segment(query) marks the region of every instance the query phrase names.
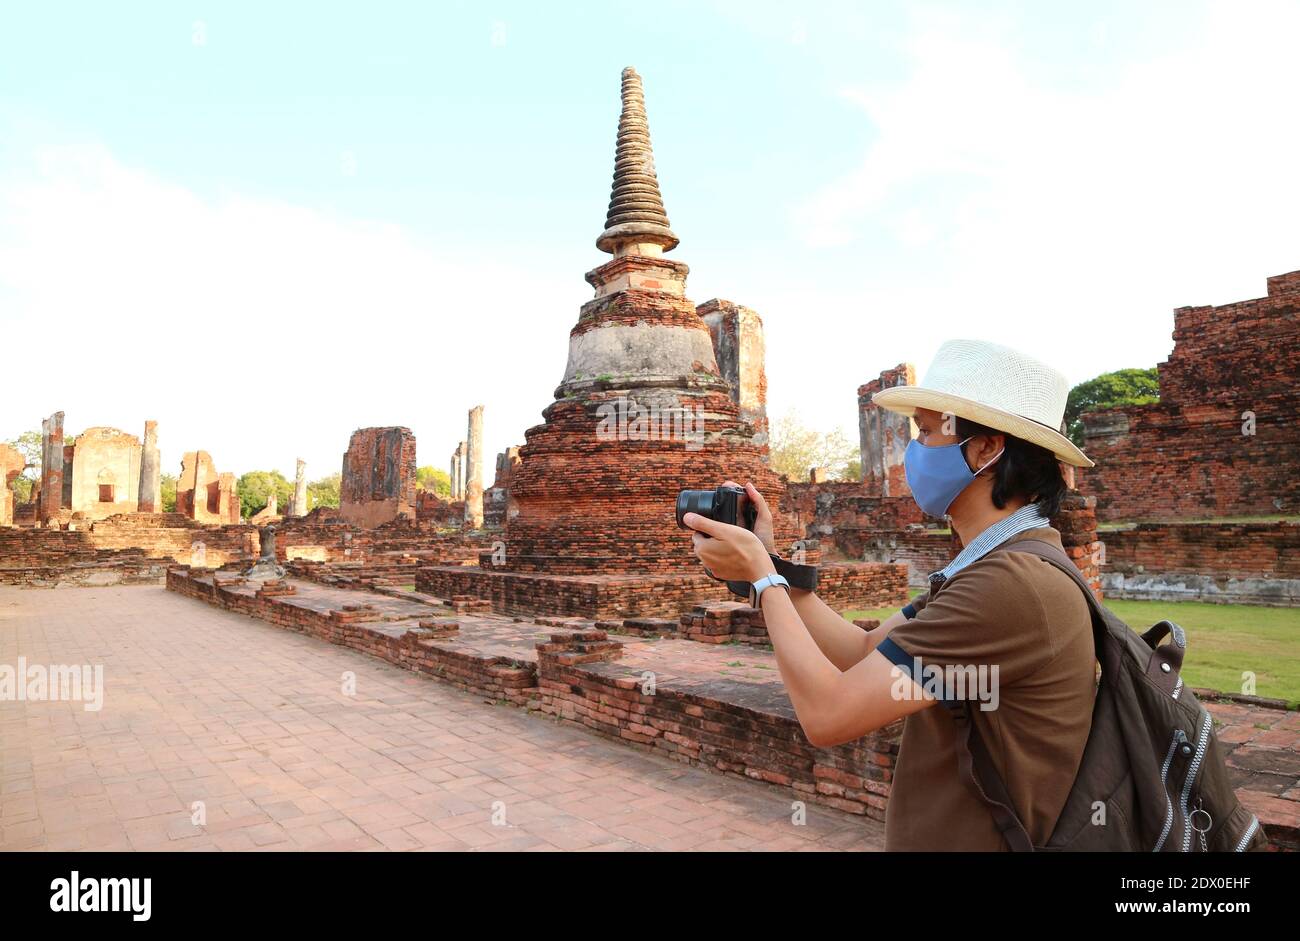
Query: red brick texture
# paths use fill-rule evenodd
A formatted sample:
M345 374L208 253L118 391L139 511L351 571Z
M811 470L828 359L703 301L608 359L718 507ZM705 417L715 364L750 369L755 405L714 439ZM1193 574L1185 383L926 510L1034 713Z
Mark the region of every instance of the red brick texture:
M401 517L416 519L416 440L408 428L394 426L359 429L353 433L343 459L339 513L347 523L364 527L374 527Z
M1280 521L1272 522L1223 524L1189 523L1143 523L1130 528L1104 531L1106 571L1166 573L1192 573L1224 578L1248 578L1300 579L1300 523Z
M1101 520L1158 520L1300 513L1300 391L1300 275L1299 271L1268 279L1268 296L1217 307L1185 307L1175 310L1174 351L1159 367L1160 403L1085 414L1086 451L1098 466L1078 472L1079 487L1098 496L1098 515Z

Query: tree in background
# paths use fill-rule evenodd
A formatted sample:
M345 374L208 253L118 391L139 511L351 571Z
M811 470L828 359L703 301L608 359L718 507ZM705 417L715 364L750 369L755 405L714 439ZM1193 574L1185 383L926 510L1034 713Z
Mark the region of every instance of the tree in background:
M1075 386L1069 393L1065 413L1068 436L1076 446L1082 447L1084 443L1082 414L1091 411L1135 405L1153 404L1159 401L1158 370L1154 367L1145 369L1129 368L1105 373Z
M161 512L175 512L176 508L177 490L178 479L176 475L164 473L160 475Z
M422 466L417 469L417 488L420 490L433 491L439 498L446 499L450 497L450 477L446 471L430 466Z
M840 428L827 432L820 432L806 426L791 411L770 426L770 465L775 472L785 475L791 481L808 481L810 468L828 468L832 479L860 479L860 457L858 448Z
M308 510L323 506L336 508L340 506L341 473L335 473L308 483Z
M28 466L13 482L16 503L30 503L35 483L40 479L42 463L42 434L38 429L20 434L17 438L5 442L20 452Z
M238 479L237 491L241 504L241 515L246 519L265 508L268 504L272 493L276 494L278 511L282 514L287 512L293 496L293 483L285 478L278 470L247 472Z

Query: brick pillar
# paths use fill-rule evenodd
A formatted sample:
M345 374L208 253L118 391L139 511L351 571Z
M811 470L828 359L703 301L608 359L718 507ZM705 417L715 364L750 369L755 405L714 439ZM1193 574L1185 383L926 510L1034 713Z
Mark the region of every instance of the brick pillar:
M1060 511L1051 521L1051 525L1059 531L1065 552L1074 562L1099 599L1102 598L1100 564L1103 546L1098 537L1096 513L1096 496L1085 496L1073 490L1064 499Z
M461 459L462 451L460 445L451 454L450 487L450 499L453 501L460 499L461 477Z
M904 472L903 455L912 438L911 419L878 407L870 401L873 394L885 388L916 384L914 366L905 363L881 373L878 378L858 388L859 405L860 455L864 491L870 495L893 497L910 495Z
M42 441L43 449L40 517L43 524L58 515L63 505L64 450L63 431L64 412L58 411L42 422Z
M483 406L479 405L469 410L468 423L468 445L466 457L465 523L468 528L481 529L483 525L482 441L482 424Z
M296 471L294 497L291 511L292 515L298 517L305 516L308 511L307 502L307 485L305 477L305 462L299 457L296 462Z
M752 425L754 444L767 446L769 429L766 407L765 344L762 320L756 312L726 300L712 299L698 306L697 311L708 327L719 371L731 386L731 397L740 407L740 419Z
M153 513L162 512L161 490L160 454L157 443L157 421L146 421L141 455L138 506L139 512Z

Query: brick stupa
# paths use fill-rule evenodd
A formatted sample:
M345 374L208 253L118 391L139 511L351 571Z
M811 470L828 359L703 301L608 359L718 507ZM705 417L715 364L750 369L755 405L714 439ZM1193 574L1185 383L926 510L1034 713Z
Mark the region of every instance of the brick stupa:
M543 411L545 423L528 430L512 492L519 513L508 523L505 566L511 570L562 573L644 573L700 570L687 534L676 526L673 506L679 489L713 487L728 478L753 481L775 507L785 492L783 482L767 465L767 442L741 414L728 381L720 374L708 327L684 292L688 265L663 256L678 244L664 209L654 165L640 76L631 67L622 72L622 99L612 191L605 226L595 245L614 257L585 275L596 296L584 305L570 335L567 366L554 403ZM789 542L794 531L782 526Z
M444 596L467 594L490 598L499 610L599 615L677 613L693 599L729 598L724 587L705 576L691 549L690 533L676 526L674 511L678 490L712 488L728 478L754 481L774 508L784 499L784 482L767 464L766 433L741 413L730 383L719 371L709 328L685 293L688 265L663 256L678 244L665 211L654 166L640 76L630 67L622 72L622 99L612 191L605 227L595 244L614 257L585 275L595 290L571 331L567 365L554 402L543 411L544 423L528 430L509 496L517 511L507 522L503 558L484 555L480 568L429 567L421 572L421 589ZM790 522L778 518L778 544L788 548L797 538Z

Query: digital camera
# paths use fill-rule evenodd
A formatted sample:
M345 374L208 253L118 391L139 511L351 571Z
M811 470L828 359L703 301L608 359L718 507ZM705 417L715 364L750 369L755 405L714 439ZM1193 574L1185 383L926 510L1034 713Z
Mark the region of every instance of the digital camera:
M690 511L715 521L740 526L752 531L756 520L757 510L743 488L728 486L720 486L713 490L683 490L678 495L676 503L676 521L680 527L687 528L683 522L684 515Z

